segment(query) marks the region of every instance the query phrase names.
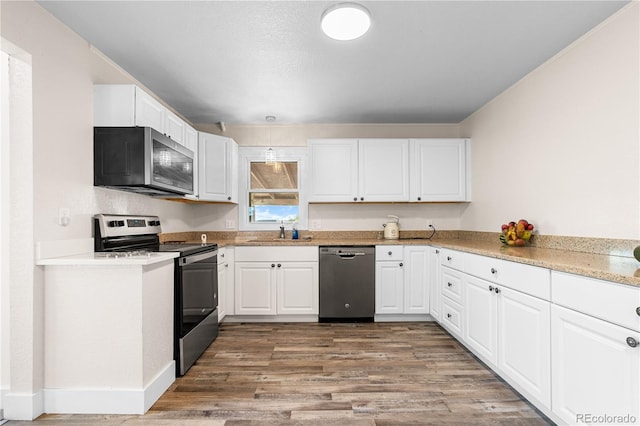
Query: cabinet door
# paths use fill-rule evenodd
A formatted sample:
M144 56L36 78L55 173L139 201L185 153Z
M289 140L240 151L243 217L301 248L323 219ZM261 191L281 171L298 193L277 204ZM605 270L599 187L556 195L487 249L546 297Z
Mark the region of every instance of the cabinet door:
M166 133L165 124L165 118L166 108L152 97L141 89L137 87L135 89L135 125L143 127L148 126L164 134Z
M276 264L268 262L236 262L235 269L235 315L276 315L276 287L275 272Z
M394 314L403 313L404 295L404 274L402 261L376 261L375 286L375 314Z
M550 302L504 287L499 287L501 291L498 298L498 338L499 342L498 359L498 370L501 375L528 398L534 400L536 405L541 404L547 408L551 408L551 395Z
M165 134L169 137L176 142L184 145L184 134L186 123L175 114L171 111L167 110L165 114Z
M186 147L192 151L197 155L198 136L198 132L189 125L185 125L184 130L184 139L183 143L185 147Z
M429 271L429 248L422 246L404 246L404 253L405 268L404 277L404 313L409 314L424 314L429 313L430 292L429 285L430 276Z
M309 202L346 202L358 200L358 142L354 139L328 139L324 140L309 140L308 146L310 161L309 188L310 194L308 198Z
M218 264L218 321L222 323L222 321L226 315L226 305L228 286L227 274L228 270L228 264L224 263L222 264Z
M497 365L498 343L498 336L497 332L498 320L498 311L497 307L498 301L498 296L495 292L495 285L489 282L468 275L464 275L462 288L464 293L465 309L464 343L467 345L486 362L493 366Z
M428 248L428 286L430 294L429 305L429 313L437 322L441 322L441 285L440 276L441 274L439 257L440 249L434 248Z
M233 201L233 196L232 192L234 185L232 173L233 151L235 143L232 139L216 135L200 132L199 137L198 157L199 165L199 198L202 200L228 202Z
M410 185L411 191L410 200L416 202L423 201L468 201L467 194L467 147L468 142L464 139L416 139L411 141L411 181Z
M290 262L286 263L277 264L276 275L277 273L277 314L289 314L318 315L318 299L319 295L318 278L318 266L317 262Z
M553 305L551 309L551 328L552 402L553 412L568 424L588 423L584 415L633 416L636 423L640 418L640 347L631 347L627 342L628 337L640 341L640 333L613 324L581 313ZM625 423L620 420L605 422L620 424Z
M376 202L409 201L409 141L402 139L360 139L358 143L358 185L359 201Z

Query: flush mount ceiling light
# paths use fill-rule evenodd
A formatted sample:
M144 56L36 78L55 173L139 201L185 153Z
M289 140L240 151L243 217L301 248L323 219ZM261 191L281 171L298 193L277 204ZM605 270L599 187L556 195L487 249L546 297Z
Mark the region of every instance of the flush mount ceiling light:
M371 21L370 15L367 9L360 5L355 3L339 3L328 8L323 14L321 20L321 26L324 33L332 39L344 41L356 39L360 37L366 33L370 27Z

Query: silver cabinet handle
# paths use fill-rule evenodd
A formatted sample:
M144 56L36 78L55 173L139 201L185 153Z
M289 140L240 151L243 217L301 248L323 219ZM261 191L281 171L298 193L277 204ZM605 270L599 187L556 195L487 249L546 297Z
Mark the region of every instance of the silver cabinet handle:
M436 249L435 252L437 254L441 253L440 252L440 250ZM640 309L639 307L638 309ZM640 313L639 314L640 316Z
M489 291L492 292L494 291L494 288L491 284L489 287Z
M275 264L271 264L271 267L274 268L275 266Z
M454 285L450 282L447 282L448 287L452 287Z
M451 318L452 316L452 314L448 313L447 314L447 318Z
M345 306L345 308L349 309L350 308L350 304L348 303L347 303L343 306Z
M389 251L388 254L390 257L392 255L392 251Z
M490 272L492 273L490 274L496 274L497 272L498 271L494 268L491 268Z
M639 317L640 316L640 306L636 308L636 313Z
M281 264L277 264L277 266L279 269L282 265Z
M496 286L494 290L496 294L500 293L502 291L497 287Z
M353 201L357 201L357 197L355 197L354 196Z
M453 260L452 259L452 257L448 256L447 259L449 261Z
M635 338L631 337L627 337L626 341L628 345L629 346L633 348L637 347L638 346L638 342Z
M400 263L399 266L402 267L403 267L403 263Z

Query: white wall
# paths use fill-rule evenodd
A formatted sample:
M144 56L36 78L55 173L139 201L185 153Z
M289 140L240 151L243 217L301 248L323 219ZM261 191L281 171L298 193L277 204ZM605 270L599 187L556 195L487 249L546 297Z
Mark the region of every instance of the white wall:
M139 195L93 187L92 154L92 87L94 83L122 83L133 82L132 78L110 62L33 1L15 2L1 2L0 27L4 50L5 40L31 57L32 96L28 96L33 112L20 120L29 133L11 128L12 169L11 184L11 218L2 217L5 224L8 219L14 225L11 237L11 279L10 324L3 323L3 329L9 327L11 344L8 358L3 346L3 364L11 362L10 391L3 400L5 418L24 419L39 414L44 365L43 360L42 294L43 284L42 269L34 266L34 243L43 241L86 239L92 237L90 217L96 213L158 214L163 219L165 231L189 230L189 205L153 199ZM57 224L58 210L61 206L71 209L71 224L65 228Z
M461 136L472 137L473 201L462 216L461 225L464 229L483 231L498 231L501 223L524 218L537 225L541 234L632 239L640 239L640 114L639 101L640 3L633 2L524 78L519 82L461 123Z

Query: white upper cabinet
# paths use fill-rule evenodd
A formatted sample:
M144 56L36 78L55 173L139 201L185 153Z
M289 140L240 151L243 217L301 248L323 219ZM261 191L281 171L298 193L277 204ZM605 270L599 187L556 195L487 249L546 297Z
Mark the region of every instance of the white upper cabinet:
M308 141L311 169L309 174L310 202L453 202L470 201L470 154L469 139L317 139Z
M411 155L410 194L410 200L414 202L425 202L470 201L469 178L469 139L411 139L410 144Z
M188 125L186 125L184 131L185 129L184 136L184 141L183 145L197 154L198 140L198 133L195 129Z
M308 141L311 168L309 181L310 191L309 202L395 202L408 201L409 191L408 169L409 161L408 140L394 139L320 139Z
M195 142L190 147L187 142L188 137L192 142L195 130L174 113L166 108L157 100L137 86L129 84L94 85L94 127L130 127L135 126L152 128L195 152Z
M198 174L199 178L198 189L198 199L205 201L213 201L237 203L238 199L238 179L237 156L238 148L236 143L232 138L200 132L198 144Z
M184 134L187 124L175 114L172 112L167 110L165 113L165 125L164 127L165 131L164 133L176 142L185 145L184 140Z
M359 139L358 144L358 189L359 201L378 202L409 201L409 141L397 139Z
M310 140L308 144L310 164L309 184L310 194L308 198L309 202L351 202L357 200L358 190L358 141L354 139L326 139L324 140Z
M165 133L165 118L166 108L151 96L138 87L134 86L134 97L135 113L132 125L143 127L150 127L162 133ZM126 93L130 93L130 85ZM117 93L120 93L120 89L116 89ZM129 104L129 99L125 100ZM120 125L115 123L111 125Z

